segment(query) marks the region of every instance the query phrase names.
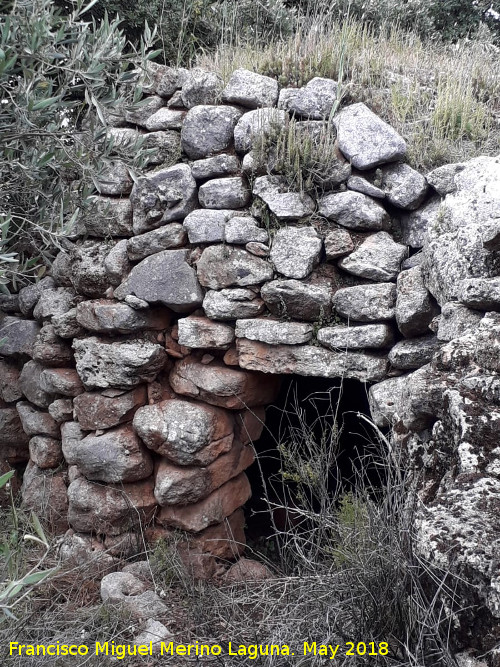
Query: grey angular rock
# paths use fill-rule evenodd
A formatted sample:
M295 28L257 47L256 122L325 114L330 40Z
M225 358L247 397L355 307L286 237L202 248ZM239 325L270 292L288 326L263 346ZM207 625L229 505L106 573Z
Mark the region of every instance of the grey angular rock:
M243 112L230 106L221 106L201 105L191 108L185 117L181 133L182 149L189 158L195 160L207 157L215 153L223 152L233 144L234 129Z
M125 109L123 115L126 122L146 127L146 123L149 117L156 113L159 109L165 105L165 101L161 97L152 95L154 96L145 97L135 109Z
M106 388L110 387L127 388L133 387L141 383L154 380L159 371L163 369L167 360L166 352L161 346L142 339L130 340L123 342L112 342L94 337L73 341L77 371L84 385L88 389Z
M127 252L128 242L125 238L117 242L107 255L104 261L104 266L111 285L116 286L120 284L126 277L131 269L131 264Z
M220 455L230 450L233 442L234 423L229 413L213 406L174 399L141 408L136 413L133 424L136 431L145 444L151 449L179 465L209 465Z
M428 226L434 224L440 213L441 205L441 198L438 196L433 196L424 205L417 210L408 214L403 214L400 219L402 242L414 248L420 248L424 246L428 238Z
M480 322L484 316L484 313L478 310L474 310L467 307L462 304L454 302L450 302L443 305L441 312L437 333L437 337L439 341L447 342L476 330Z
M333 304L336 311L342 316L350 320L365 322L373 322L379 320L388 320L393 318L395 313L396 291L396 286L392 283L381 283L373 285L369 284L343 288L337 290L333 297Z
M27 320L12 316L4 316L0 312L0 340L2 340L1 355L7 357L23 355L32 356L34 344L40 331L40 326L35 320Z
M332 260L343 256L353 251L354 249L354 243L348 231L339 227L334 227L327 232L324 240L326 256L327 260Z
M251 192L245 179L240 177L227 177L229 178L213 179L208 181L201 185L199 189L199 200L202 207L210 209L240 209L250 204Z
M321 319L326 319L331 315L333 290L326 285L314 285L291 279L292 280L277 280L266 283L261 290L261 295L270 311L276 316L309 321L315 321Z
M165 164L171 164L176 162L180 159L181 153L181 137L179 132L174 130L159 131L150 132L143 135L143 146L149 152L145 157L145 167L158 166Z
M161 108L155 113L147 118L144 125L149 131L176 130L180 130L187 112L182 110L176 110L165 107Z
M385 378L387 369L387 357L370 353L348 352L335 352L315 346L269 345L260 342L243 339L238 339L237 343L239 363L242 368L276 374L293 374L317 377L337 377L353 378L362 381L379 381Z
M407 258L402 262L401 269L403 271L419 266L421 266L424 260L424 256L423 252L419 252Z
M277 81L269 77L241 68L233 72L227 85L222 92L222 100L227 103L234 103L252 109L263 107L274 106L278 99L278 85Z
M53 260L51 268L51 274L58 286L72 287L71 276L71 259L69 251L63 251L61 250Z
M69 465L76 465L88 480L111 483L132 482L144 479L150 476L153 470L153 462L150 454L134 431L131 425L120 426L106 431L101 435L95 435L91 434L81 438L74 431L72 422L66 422L61 425L62 449L66 460Z
M392 204L400 208L408 210L414 210L418 208L425 198L428 190L428 185L425 177L405 163L396 163L382 167L382 182L381 187L385 192L387 200Z
M318 341L323 345L331 349L352 349L375 348L383 348L390 347L394 342L394 333L392 328L386 324L368 324L356 326L342 326L326 327L319 330L317 334Z
M30 458L38 468L43 469L57 468L63 460L63 455L60 441L53 438L42 436L36 436L31 438L29 444Z
M83 328L78 323L76 319L76 308L72 308L64 314L52 317L52 323L53 329L56 335L62 338L73 338L83 333Z
M270 259L274 266L276 271L289 278L300 279L307 277L319 262L322 248L322 241L313 227L288 227L278 230L273 238L270 255Z
M246 244L251 242L266 243L269 241L269 235L267 231L259 226L256 220L249 216L244 217L236 216L228 221L225 226L225 241L229 243L240 244Z
M237 211L227 210L205 209L197 209L188 215L183 222L183 226L188 235L189 243L212 243L223 242L225 239L225 227L228 220L233 216L237 215Z
M289 187L285 177L274 175L272 176L261 176L256 179L253 188L253 194L259 197L269 208L279 221L284 222L298 220L313 214L315 208L315 204L313 199L309 195L295 192L289 192Z
M397 293L395 314L398 328L405 337L419 336L429 332L429 326L433 318L437 315L438 309L425 285L421 266L417 266L400 273L397 279Z
M132 235L132 207L129 199L118 199L110 197L95 197L92 208L85 217L84 221L86 233L90 236L106 238L111 236L122 237Z
M81 428L85 430L107 429L125 422L131 421L136 410L147 402L147 394L145 385L141 385L129 391L114 389L107 389L101 392L85 392L74 398L74 414Z
M215 155L215 156L197 160L191 163L191 167L194 178L198 180L203 180L223 176L227 176L236 174L240 171L241 167L240 161L236 155L226 154Z
M233 327L227 325L214 322L205 317L195 316L178 319L178 344L192 348L227 349L234 340L235 334Z
M302 88L285 100L281 99L284 106L288 111L301 117L309 118L313 120L327 120L337 99L338 84L334 80L320 77L314 77Z
M319 214L345 227L358 231L370 230L377 231L387 228L390 220L388 215L383 206L362 193L351 191L328 194L320 198L318 202L319 209L318 210Z
M134 618L147 619L153 619L156 617L165 615L168 609L159 596L151 590L146 589L150 586L129 573L121 572L113 572L105 576L101 582L101 597L104 603L120 606Z
M54 367L67 367L73 365L73 357L70 345L65 341L57 336L53 326L49 324L45 324L40 331L33 346L32 356L34 360L46 365Z
M389 378L370 387L368 393L368 397L371 417L376 425L381 428L393 425L398 418L401 411L402 405L404 388L408 381L408 375L402 375L397 377Z
M408 370L420 368L430 362L434 354L439 348L440 344L435 335L427 335L427 336L399 341L391 350L389 354L389 362L396 368L404 370Z
M173 633L164 625L158 621L152 619L148 619L142 632L134 638L133 643L137 646L148 646L152 645L153 650L157 649L161 643L173 637Z
M354 191L359 192L368 196L373 197L379 199L385 199L385 192L381 189L371 183L366 179L360 176L354 175L348 179L347 184L347 188Z
M500 220L491 220L484 225L481 229L481 235L484 248L492 251L496 251L500 250Z
M469 278L462 281L458 294L458 298L461 303L469 307L484 311L500 311L500 278Z
M70 253L71 265L71 279L73 287L78 294L93 298L97 298L104 295L109 286L109 280L105 265L105 259L114 246L115 243L101 240L95 241L88 240L74 246ZM67 310L75 304L73 304L66 309Z
M94 332L126 334L149 329L156 330L163 330L167 328L170 322L170 314L164 309L137 310L124 303L102 299L82 302L78 304L76 317L79 324L86 329Z
M175 312L184 312L196 309L202 303L203 294L194 270L187 262L188 252L184 250L167 250L150 256L143 260L133 268L128 277L115 291L115 297L121 299L129 295L133 295L149 303L161 303Z
M197 206L197 187L189 166L185 164L179 164L172 167L154 172L138 179L133 188L130 198L133 209L133 232L137 235L159 227L167 223L182 219Z
M111 160L105 164L103 168L95 178L96 188L101 195L112 196L129 195L132 189L133 182L126 164L120 160Z
M337 130L337 135L340 149L356 169L365 170L370 169L387 162L392 162L404 158L407 149L405 141L391 126L386 123L361 102L344 108L334 117L333 122Z
M455 163L453 164L447 164L437 168L428 173L426 177L429 184L436 190L439 195L443 196L452 193L456 190L455 179L454 181L456 175L465 168L465 164L461 163Z
M19 379L19 385L25 397L32 403L38 407L43 408L47 408L53 400L53 394L58 392L48 390L42 385L41 377L44 367L32 360L25 364L22 369Z
M43 391L53 395L60 395L72 397L76 396L83 392L84 390L78 375L75 369L69 368L65 369L61 368L47 368L42 370L40 377L40 385Z
M129 261L138 261L164 250L180 248L187 243L187 236L182 224L178 223L170 223L146 233L135 236L126 242L126 250Z
M150 71L151 83L151 91L165 98L170 98L177 90L181 89L184 82L188 74L188 70L181 67L174 67L166 66L155 63L149 62L148 67Z
M213 290L235 286L245 287L251 285L257 285L271 279L273 275L273 270L270 264L264 260L254 256L242 249L229 246L219 245L207 247L203 252L197 264L197 273L200 284Z
M313 331L312 325L295 322L283 322L266 318L261 318L257 319L241 319L236 321L236 337L259 341L273 345L285 344L286 345L296 345L306 343L312 339Z
M33 311L40 298L42 292L46 289L51 289L56 287L54 279L50 276L43 278L38 282L24 287L19 291L18 300L18 306L21 313L26 317L33 317Z
M60 287L55 288L48 288L42 292L33 312L35 319L42 320L57 316L64 314L74 307L79 299L76 295L74 290L70 288Z
M48 412L40 411L33 405L26 401L19 401L16 405L16 409L20 418L24 432L29 436L42 435L59 439L60 437L60 430L58 425Z
M265 309L265 305L255 292L249 289L241 288L223 289L219 291L207 290L203 303L203 308L207 316L211 319L224 321L248 317L255 317L263 313Z
M217 104L223 88L223 80L217 73L204 70L200 68L194 68L189 70L184 80L181 91L181 96L184 106L189 109L199 105L212 105Z
M71 421L73 418L73 400L65 398L67 399L57 399L50 404L48 408L48 411L51 417L59 424L65 421Z
M288 117L286 111L270 107L266 107L245 113L239 120L234 130L234 143L236 151L240 153L244 153L251 150L256 142L263 141L264 137L274 126L285 127Z
M354 251L340 260L338 264L343 270L360 277L381 282L395 280L400 270L401 263L407 252L407 247L395 242L387 232L380 232L370 236Z

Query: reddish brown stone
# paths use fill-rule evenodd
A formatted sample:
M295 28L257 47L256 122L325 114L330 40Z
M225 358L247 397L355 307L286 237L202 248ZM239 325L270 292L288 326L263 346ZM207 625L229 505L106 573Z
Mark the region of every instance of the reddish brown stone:
M27 445L29 439L25 432L19 415L16 407L5 407L0 409L0 447L7 445L17 444L22 445Z
M261 563L252 559L245 558L241 558L228 569L223 578L224 582L229 584L252 581L262 581L271 578L272 574L268 567Z
M8 403L18 400L22 397L22 392L19 381L20 372L16 366L4 360L0 360L0 398Z
M41 371L40 381L40 385L43 390L49 394L60 394L65 396L74 397L84 392L84 388L78 375L75 369L69 368L47 368Z
M191 538L190 543L194 548L201 551L210 553L216 557L231 560L236 558L242 554L246 545L246 540L244 531L245 519L243 510L238 509L222 523L209 527L195 537Z
M64 472L54 472L42 470L30 461L25 471L23 481L22 490L23 505L27 508L33 510L37 517L47 524L50 530L57 534L64 533L68 527L67 513L68 507L67 491Z
M137 409L146 404L146 386L142 385L130 391L126 391L118 389L108 389L101 392L86 392L81 394L74 399L74 405L75 415L81 427L85 430L105 429L132 420Z
M266 415L264 407L260 407L250 410L246 410L239 413L235 419L237 436L240 442L244 445L255 442L261 437L265 424Z
M243 505L251 497L251 489L247 476L243 473L228 481L200 502L191 505L162 507L158 516L158 521L167 526L197 533L212 525L222 522L237 509Z
M277 396L280 385L280 378L273 376L228 367L216 359L210 364L204 365L193 355L176 363L170 377L172 388L179 394L202 400L213 405L237 410L247 407L252 407L270 404Z
M239 366L238 357L238 352L236 346L231 346L224 355L223 359L224 363L228 366Z
M30 459L41 469L55 468L60 464L63 459L62 449L60 441L52 438L41 436L36 436L30 439L29 443Z
M54 367L64 367L71 366L73 361L73 354L70 345L55 334L54 327L49 324L45 324L40 331L34 344L33 349L33 359L47 366Z

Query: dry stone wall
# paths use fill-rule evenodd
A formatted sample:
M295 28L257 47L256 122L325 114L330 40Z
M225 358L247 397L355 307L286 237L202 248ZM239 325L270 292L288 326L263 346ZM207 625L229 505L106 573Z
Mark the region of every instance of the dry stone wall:
M338 91L335 81L315 77L303 89L279 89L275 80L242 69L235 72L225 87L215 73L155 66L145 105L110 118L109 135L123 154L140 138L149 150L147 170L133 177L124 160L115 159L99 177L95 211L78 235L56 258L50 276L1 301L0 438L3 467L28 462L22 487L24 503L46 518L57 532L67 532L62 551L64 555L100 554L108 560L140 550L142 530L153 540L178 527L188 532L191 551L232 559L244 549L244 505L252 492L244 471L255 460L251 444L262 432L265 406L276 398L282 374L355 379L370 383L371 414L378 425L394 427L394 440L422 474L421 547L438 562L463 574L492 618L500 617L500 574L498 567L500 488L499 406L500 258L500 161L491 157L439 168L424 177L405 163L406 142L363 103L346 106L327 125ZM270 164L264 170L255 147L264 133L294 117L297 131L310 136L312 144L328 128L336 134L335 156L323 171L318 195L298 191ZM164 166L174 153L180 156L176 165Z

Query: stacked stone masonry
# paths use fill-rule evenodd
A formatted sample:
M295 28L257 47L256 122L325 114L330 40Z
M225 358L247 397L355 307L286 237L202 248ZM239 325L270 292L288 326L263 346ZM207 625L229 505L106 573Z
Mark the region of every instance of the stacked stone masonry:
M244 550L244 505L252 493L245 471L255 460L251 443L259 438L265 421L264 408L276 399L282 375L354 378L370 384L370 407L377 426L393 426L393 439L421 474L420 547L437 562L473 581L479 599L494 619L500 618L500 574L498 570L500 489L500 158L485 158L439 168L424 177L405 163L406 144L399 134L363 104L349 105L329 119L338 94L335 81L315 77L303 89L280 89L273 79L240 69L225 84L213 73L155 66L146 105L110 119L109 135L118 147L131 150L140 137L150 150L146 171L133 178L124 161L117 159L99 175L95 211L53 263L51 275L3 300L0 327L0 450L3 469L28 461L22 488L24 503L49 521L56 533L66 532L63 554L100 553L112 559L141 550L141 525L152 540L182 528L189 549L231 560ZM277 123L284 126L292 119L313 138L324 131L335 133L337 157L318 197L294 190L281 174L261 169L255 147L260 137ZM182 157L172 166L165 163L176 150Z

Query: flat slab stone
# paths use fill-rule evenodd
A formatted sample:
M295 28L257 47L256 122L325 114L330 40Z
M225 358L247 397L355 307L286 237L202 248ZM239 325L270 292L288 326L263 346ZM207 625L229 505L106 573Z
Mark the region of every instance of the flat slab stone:
M368 237L355 251L340 260L338 265L344 270L359 277L381 282L395 280L400 270L401 263L407 253L407 247L394 241L391 235L383 231Z
M243 112L231 106L198 105L190 109L185 118L181 132L182 149L188 157L193 160L201 159L226 150L233 144L234 129Z
M136 410L147 402L147 393L145 384L128 391L113 389L108 389L101 392L85 392L76 397L73 403L75 416L81 428L85 430L106 429L131 420Z
M362 381L379 381L385 378L388 366L387 357L369 353L347 352L336 352L313 346L270 345L245 339L238 339L237 344L239 363L242 368L273 374L290 374L331 378L338 377L352 378Z
M333 349L352 349L375 348L383 348L390 347L394 342L394 332L391 326L384 324L368 324L359 326L342 326L326 327L319 330L317 336L319 342L326 347Z
M441 346L435 335L429 335L416 338L404 340L397 343L391 350L389 354L389 360L393 367L404 370L408 370L420 368L431 361L434 354Z
M147 329L158 330L165 330L170 324L170 313L165 309L137 310L124 303L103 300L85 301L77 305L76 319L78 323L87 330L103 333L131 333Z
M270 255L270 259L274 265L276 271L289 278L300 279L307 277L319 262L322 246L322 241L313 227L286 227L278 230L273 238Z
M197 186L189 166L185 164L178 164L171 167L153 172L137 179L131 192L130 199L133 209L133 232L137 235L159 227L167 223L182 219L197 206Z
M150 131L169 130L179 130L182 128L183 120L186 114L186 111L171 109L163 107L148 117L144 123L144 127Z
M127 482L134 482L149 477L153 471L153 462L150 454L134 431L131 425L126 425L107 430L101 435L90 434L83 438L81 432L75 436L73 428L75 422L66 422L61 426L62 448L66 460L69 465L76 465L86 478L90 480L112 483Z
M136 431L143 442L151 449L178 465L209 465L218 457L231 449L234 437L234 421L230 413L213 406L184 400L173 399L140 408L135 414L133 424Z
M271 176L260 176L255 180L253 188L253 194L261 199L268 206L270 211L275 215L277 219L284 222L289 221L295 221L311 215L315 209L315 204L313 199L309 195L295 192L289 192L289 186L285 178L281 176L273 175Z
M302 282L298 280L291 279L289 280L277 280L266 283L261 289L261 295L270 311L276 316L309 321L315 321L321 318L327 318L331 315L333 290L326 285L315 285Z
M312 325L295 322L283 322L266 318L258 319L240 319L236 321L236 337L260 341L274 345L282 344L291 345L295 345L305 343L311 340L313 333L313 327Z
M268 243L269 239L269 235L266 230L258 226L257 222L253 217L247 216L234 216L225 224L225 240L227 243L242 244L246 244L251 242Z
M378 231L387 227L390 221L389 217L383 206L366 195L358 192L350 191L328 194L319 199L318 203L319 209L319 214L345 227L358 231Z
M139 261L151 255L165 250L181 248L187 243L187 234L182 224L178 223L171 223L162 226L157 229L136 236L126 241L126 252L129 260L134 261ZM129 268L127 273L131 270Z
M170 383L176 393L207 402L212 405L238 410L248 407L267 405L276 397L280 384L279 377L272 380L265 379L259 374L228 367L216 359L208 364L203 364L195 358L188 357L177 362L170 376Z
M278 84L276 80L266 76L247 70L243 68L239 68L232 74L226 87L222 92L222 98L223 102L237 104L252 109L260 107L274 106L278 99Z
M210 209L239 209L243 208L249 204L251 199L251 192L245 178L240 177L226 177L228 178L213 179L206 182L199 187L199 202L202 207Z
M241 168L241 164L239 159L236 155L228 154L220 154L212 157L204 158L191 163L192 174L196 180L203 180L223 176L233 175L239 172Z
M388 320L393 318L395 313L396 291L396 286L391 283L382 283L374 285L369 284L338 289L333 298L333 304L335 309L341 316L351 320L365 322L371 322L379 320Z
M149 303L160 303L174 311L180 313L193 310L200 306L203 300L203 292L197 279L195 270L187 262L188 250L167 250L147 257L133 268L128 277L115 291L115 297L121 299L129 295L133 295Z
M154 380L159 371L163 369L167 360L166 352L161 346L142 339L130 340L122 342L112 342L94 337L83 339L74 339L73 344L77 371L86 389L95 389L112 387L125 388L133 387L141 383Z
M264 312L265 308L264 302L252 289L238 288L233 289L223 289L219 291L211 290L207 291L203 303L203 308L210 319L219 320L231 320L239 318L256 317Z
M273 268L268 262L241 249L223 245L217 245L205 248L197 264L197 271L198 279L203 286L214 290L234 286L242 287L259 284L270 280L273 276Z
M192 348L227 349L233 341L235 336L234 328L228 325L214 322L206 317L194 316L178 319L178 344Z
M392 162L404 158L407 150L405 141L397 132L362 103L357 103L344 108L334 117L333 122L337 130L337 136L340 149L356 169L364 170L371 169L387 162Z
M358 175L352 175L347 182L347 188L378 199L385 199L385 192L381 189L373 184L368 180Z

